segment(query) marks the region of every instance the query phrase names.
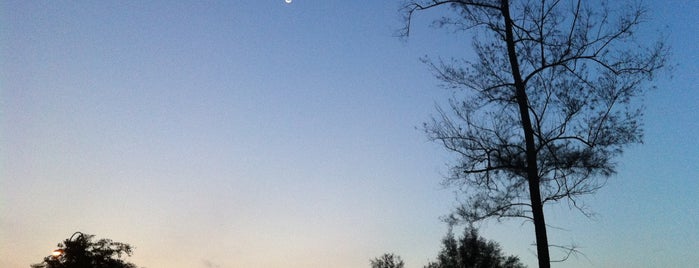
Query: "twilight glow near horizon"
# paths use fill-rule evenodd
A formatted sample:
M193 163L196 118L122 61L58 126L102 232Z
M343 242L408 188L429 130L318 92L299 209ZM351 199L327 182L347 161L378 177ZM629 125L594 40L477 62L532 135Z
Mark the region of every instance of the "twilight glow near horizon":
M0 267L17 268L40 262L62 241L77 231L134 245L134 255L127 259L140 267L201 268L333 267L344 268L369 267L369 259L391 251L403 257L407 268L419 268L435 258L448 227L439 219L455 206L454 190L439 185L453 157L427 138L420 127L449 96L419 57L471 57L471 37L428 26L440 12L427 12L416 17L411 37L405 42L393 36L402 23L398 11L401 1L260 0L256 1L102 1L78 3L74 1L1 1L0 6ZM591 220L564 204L546 210L551 244L576 244L584 254L553 267L695 267L699 260L699 115L699 1L646 1L651 19L639 36L656 37L660 31L672 48L671 61L676 64L670 75L660 75L654 82L657 87L641 100L646 107L644 144L631 146L619 160L618 173L595 195L584 199L595 215ZM533 225L514 220L501 223L487 222L480 226L482 235L501 244L505 253L517 255L530 267L536 266Z

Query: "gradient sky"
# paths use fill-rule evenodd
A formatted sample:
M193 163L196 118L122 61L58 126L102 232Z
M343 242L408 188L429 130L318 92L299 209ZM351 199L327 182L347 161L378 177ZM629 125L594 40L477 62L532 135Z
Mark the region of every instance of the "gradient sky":
M193 1L1 1L0 12L0 267L26 267L48 255L56 244L77 231L126 242L136 247L132 262L148 268L318 267L369 268L369 259L388 251L401 255L409 268L419 268L435 257L447 228L439 219L454 206L453 189L443 189L439 183L450 157L438 144L429 143L419 127L448 96L418 57L470 56L470 38L427 27L438 11L423 13L416 19L411 38L405 43L392 35L402 25L397 10L400 1L346 1L296 0L286 5L283 0L238 0L201 3ZM590 220L565 205L547 210L547 222L561 229L548 228L551 243L578 245L585 254L553 267L695 267L699 260L699 86L699 1L648 1L652 20L640 35L652 36L662 31L673 50L674 71L655 80L659 89L646 95L645 144L630 147L621 159L618 172L597 195L585 199L597 216ZM488 222L481 227L483 236L500 242L507 253L519 255L531 268L535 265L533 226L512 220L503 224Z

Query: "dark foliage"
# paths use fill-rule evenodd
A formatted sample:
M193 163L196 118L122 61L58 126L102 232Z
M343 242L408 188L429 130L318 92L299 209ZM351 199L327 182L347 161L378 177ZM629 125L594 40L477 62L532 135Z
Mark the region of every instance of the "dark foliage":
M371 267L374 268L402 268L404 267L404 263L400 256L396 255L393 253L386 253L381 256L374 259L370 261L371 263Z
M456 239L451 231L448 234L442 241L443 246L437 258L436 262L432 262L425 266L425 268L523 268L525 267L516 256L505 256L502 252L499 244L493 241L488 241L479 235L476 229L471 228L467 228L463 236Z
M50 268L136 268L137 266L120 259L125 256L131 256L133 248L128 244L119 242L115 242L109 239L101 239L93 242L94 235L88 235L77 232L70 238L66 239L63 243L59 243L55 255L44 257L45 267Z

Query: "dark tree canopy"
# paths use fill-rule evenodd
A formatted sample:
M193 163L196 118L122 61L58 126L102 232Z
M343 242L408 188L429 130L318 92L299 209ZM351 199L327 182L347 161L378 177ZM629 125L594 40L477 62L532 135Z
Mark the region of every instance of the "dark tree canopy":
M437 260L426 265L425 268L523 268L525 267L516 256L505 256L498 243L492 241L488 241L479 235L476 229L472 228L467 228L463 236L456 239L451 231L447 235L442 241L443 245L441 250L438 255Z
M43 267L52 268L136 268L137 266L122 260L122 257L131 256L133 248L128 244L119 242L115 242L109 239L101 239L93 242L94 235L89 235L77 232L73 236L58 244L58 249L54 252L55 254L44 258L44 263Z
M406 24L401 34L408 37L412 18L422 10L446 7L443 18L435 21L435 25L471 33L475 59L425 60L445 87L456 90L448 109L439 109L439 116L425 126L428 136L458 156L446 181L463 188L466 196L463 203L450 218L452 223L472 223L483 219L517 217L530 220L534 223L540 267L548 267L550 261L543 206L564 201L586 213L578 197L596 192L615 171L615 160L628 145L642 142L642 107L632 101L643 95L655 73L665 65L668 50L661 41L639 40L635 34L646 18L646 10L639 3L571 0L510 1L505 0L410 0L402 8Z
M402 259L397 255L393 253L386 253L381 256L374 259L370 261L371 265L371 268L402 268L404 267L404 263Z

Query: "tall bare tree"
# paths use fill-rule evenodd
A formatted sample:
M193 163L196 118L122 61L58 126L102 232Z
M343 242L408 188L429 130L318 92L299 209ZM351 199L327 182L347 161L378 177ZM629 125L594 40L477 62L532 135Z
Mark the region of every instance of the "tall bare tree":
M444 85L462 93L451 100L449 110L439 109L439 116L424 126L430 138L441 143L458 157L446 181L463 187L466 197L450 218L454 223L465 222L471 223L489 218L521 217L534 223L539 267L550 267L549 249L543 205L566 201L586 213L578 199L582 195L595 193L615 171L615 159L627 145L642 142L642 108L631 101L644 93L655 73L665 65L668 51L661 40L638 40L635 32L646 18L646 10L638 3L616 2L619 8L602 1L560 0L520 1L498 0L410 0L402 8L406 24L400 33L406 37L410 34L411 21L419 11L448 7L444 17L435 21L435 25L468 32L474 36L472 43L477 58L470 60L458 59L433 61L425 60Z

